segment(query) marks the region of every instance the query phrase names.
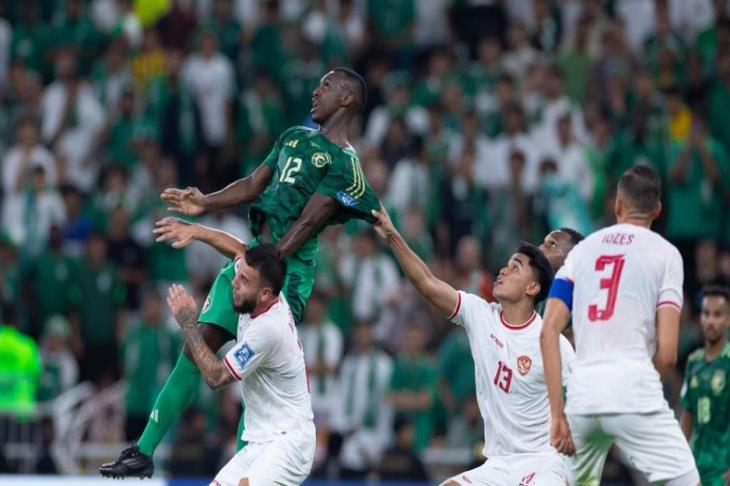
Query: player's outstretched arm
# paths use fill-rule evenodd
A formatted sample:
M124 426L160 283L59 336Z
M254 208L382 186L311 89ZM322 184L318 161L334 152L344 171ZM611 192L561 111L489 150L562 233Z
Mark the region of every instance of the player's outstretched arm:
M426 264L412 251L393 224L391 218L382 206L380 211L373 211L372 215L376 220L374 227L379 236L386 240L401 267L408 278L425 298L444 316L451 316L458 303L458 293L452 286L434 276Z
M228 233L199 224L186 222L176 218L168 217L156 222L157 223L153 233L158 236L155 242L160 242L173 241L172 248L181 249L187 247L194 241L200 241L212 247L226 257L233 259L244 254L248 246L237 238Z
M186 344L196 364L203 375L207 383L213 390L231 383L236 380L223 361L217 358L205 342L197 327L197 306L194 300L181 285L173 284L170 288L167 300L168 305L181 328L186 339Z
M661 377L664 378L670 374L676 365L678 350L680 319L680 310L672 306L664 306L657 309L656 319L657 349L654 359L654 364Z
M318 193L315 193L310 199L299 218L279 241L276 246L286 258L293 254L306 242L316 235L318 231L322 226L335 212L339 206L336 200Z
M567 419L564 410L562 367L560 348L560 334L567 324L570 314L570 310L567 303L559 297L555 298L559 293L555 289L561 285L553 285L547 306L540 336L540 341L545 379L546 383L551 410L551 444L562 454L571 455L575 453L575 448Z
M227 209L255 200L266 188L270 182L274 171L266 164L261 164L251 175L233 182L221 190L205 195L198 188L190 187L185 189L167 188L160 196L163 201L169 205L168 210L186 215L198 215L208 211Z

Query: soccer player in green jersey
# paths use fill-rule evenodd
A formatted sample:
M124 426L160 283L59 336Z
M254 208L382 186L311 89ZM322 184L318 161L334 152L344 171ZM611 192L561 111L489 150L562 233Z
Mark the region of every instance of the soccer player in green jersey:
M690 444L693 451L703 486L724 486L730 484L730 382L730 347L727 334L730 327L730 287L708 287L702 291L702 307L700 323L705 340L705 346L691 354L686 365L685 381L682 390L682 405L684 409L681 418L681 427Z
M251 175L232 183L222 190L204 196L197 188L167 189L161 196L173 211L186 215L198 215L208 211L226 209L251 202L249 220L255 240L250 245L258 245L268 233L271 240L287 258L287 275L282 294L286 299L297 322L301 319L306 302L311 293L314 281L318 248L317 236L324 227L357 218L373 222L371 211L380 207L380 203L364 176L357 156L347 138L349 124L365 104L366 83L358 74L346 68L336 68L323 77L312 98L312 119L321 126L319 130L293 126L282 134L265 160ZM192 360L187 345L158 397L144 431L137 445L123 450L117 461L101 466L101 475L115 477L149 477L154 469L151 456L173 422L191 402L199 386L201 374ZM236 337L238 317L232 306L232 282L235 272L232 262L222 269L211 289L199 317L200 332L209 347L215 352L226 342ZM157 223L158 241L175 240L174 247L181 248L196 239L210 244L230 256L240 255L247 246L224 233L197 225L189 225L170 217ZM239 449L244 445L239 438Z

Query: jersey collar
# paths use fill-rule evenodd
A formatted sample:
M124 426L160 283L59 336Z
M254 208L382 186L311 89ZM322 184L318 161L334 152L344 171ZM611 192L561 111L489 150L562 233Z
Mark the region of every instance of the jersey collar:
M250 315L251 319L255 319L265 314L271 310L275 305L279 303L280 299L277 297L268 307L264 309L260 312L256 314L252 313Z
M531 325L535 321L537 314L534 310L531 317L525 322L519 325L511 325L504 319L502 310L500 310L500 320L504 327L511 330L521 330L525 329Z

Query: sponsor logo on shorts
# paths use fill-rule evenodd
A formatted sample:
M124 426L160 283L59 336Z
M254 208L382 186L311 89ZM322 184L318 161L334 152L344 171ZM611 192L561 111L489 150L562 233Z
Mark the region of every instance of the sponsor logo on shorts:
M520 375L524 376L529 372L531 368L532 362L531 358L525 355L517 357L518 372L519 370Z
M337 194L337 196L338 200L346 207L352 207L357 205L358 201L345 192L340 190Z
M234 358L241 368L245 369L248 364L254 356L256 354L248 344L244 344L243 346L234 353Z
M325 152L316 152L311 156L311 161L314 166L318 168L322 168L327 165L331 163L331 159L329 154Z

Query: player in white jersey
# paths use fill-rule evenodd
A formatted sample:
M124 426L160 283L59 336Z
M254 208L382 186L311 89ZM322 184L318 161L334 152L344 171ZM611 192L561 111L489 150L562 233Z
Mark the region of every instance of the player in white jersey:
M541 344L552 414L551 441L558 450L568 454L576 452L572 470L578 485L598 485L607 453L614 442L635 467L647 476L651 483L675 486L697 486L699 478L692 455L677 421L664 399L660 376L670 371L676 364L680 313L683 301L683 270L681 256L676 248L649 228L661 210L659 177L652 168L639 164L626 172L619 181L615 208L618 224L598 231L577 245L568 256L551 288L541 340ZM576 345L575 365L567 390L567 408L563 403L561 372L561 349L558 345L558 338L571 312Z
M301 484L309 474L313 462L316 438L311 402L303 354L291 312L285 300L279 296L286 274L286 261L273 245L261 245L247 250L244 256L236 260L236 276L233 282L233 301L235 310L240 313L235 346L230 349L223 360L218 359L202 338L197 327L197 305L180 285L172 285L167 301L190 345L194 359L210 387L215 389L240 380L242 393L246 406L242 439L248 444L234 456L215 477L210 486L261 486L278 485L285 486Z
M459 291L434 276L425 264L407 245L384 210L373 213L378 221L375 228L379 235L386 239L405 274L419 291L435 308L466 331L474 360L478 404L484 423L484 455L488 458L484 465L449 479L442 485L527 486L565 486L568 474L563 458L549 443L550 414L539 346L539 336L543 321L535 311L535 304L546 296L552 279L553 271L545 255L535 246L523 243L501 271L494 284L494 295L499 303L490 303L475 295ZM561 349L566 356L573 354L568 339L561 338ZM566 374L571 360L566 358Z

